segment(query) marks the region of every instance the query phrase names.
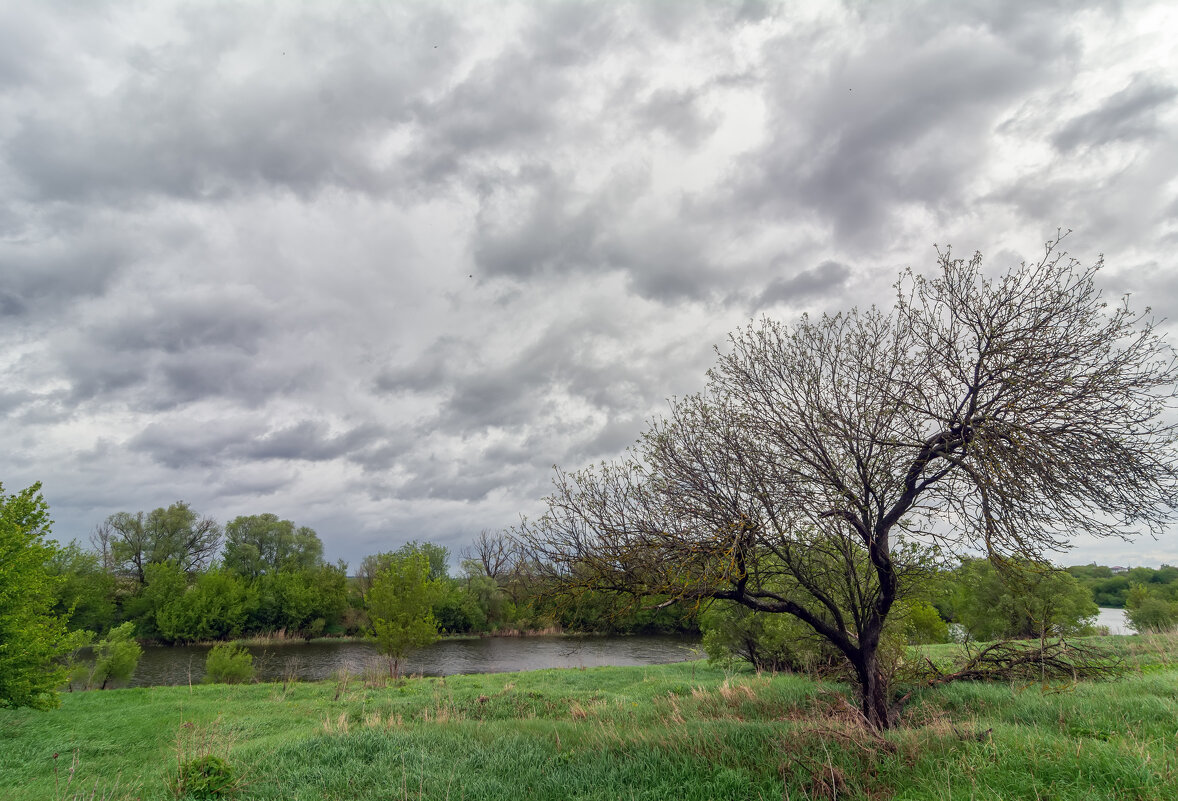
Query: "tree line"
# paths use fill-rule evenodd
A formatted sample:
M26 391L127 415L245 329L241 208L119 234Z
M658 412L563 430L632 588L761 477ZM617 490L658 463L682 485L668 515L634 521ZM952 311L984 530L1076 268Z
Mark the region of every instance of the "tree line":
M345 563L325 561L322 542L314 530L269 513L237 517L223 526L182 502L144 512L113 514L96 527L87 548L75 541L53 549L47 563L54 582L51 611L71 629L103 634L130 622L139 640L181 644L280 633L294 637L361 635L374 632L371 608L378 598L387 613L393 596L415 595L428 600L417 616L442 634L485 634L531 630L609 633L715 631L727 625L723 602L712 609L680 601L664 605L655 597L635 602L601 589L563 598L507 534L483 532L459 555L459 571L452 576L450 549L434 543L414 541L364 558L352 577ZM965 559L956 568L929 569L923 590L908 601L896 619L908 642L944 642L953 623L960 635L980 640L1038 636L1041 632L1074 633L1084 629L1113 585L1122 590L1119 604L1137 608L1148 598L1147 611L1157 617L1154 599L1173 602L1178 591L1178 567L1135 568L1127 575L1114 576L1106 566L1075 566L1060 572L1043 563L1016 574L1003 574L985 559ZM425 583L405 584L406 566L421 561ZM395 592L379 578L391 574L403 587ZM1152 617L1143 627L1159 625Z
M343 562L327 563L316 531L272 514L241 516L222 526L182 502L144 512L114 514L97 526L87 547L75 541L63 546L49 538L48 510L36 486L11 496L0 495L0 578L9 589L0 605L0 676L20 676L12 654L23 650L25 667L45 671L41 682L22 680L26 686L113 687L131 677L144 640L176 645L279 633L294 637L370 635L389 660L390 673L397 676L406 655L442 634L514 633L529 630L606 633L671 632L703 634L706 651L713 659L748 661L760 669L794 670L837 657L790 619L720 600L705 605L665 596L636 599L602 589L566 594L509 534L482 532L459 556L459 573L451 576L449 549L430 542L408 542L397 549L366 556L352 576ZM909 593L892 619L886 637L899 645L1091 633L1097 598L1113 580L1128 584L1123 597L1133 624L1142 630L1171 625L1178 610L1178 567L1135 568L1126 575L1114 575L1108 567L1087 565L1058 570L1044 563L1022 565L1020 572L1003 572L986 559L964 559L954 568L929 568L918 592ZM29 703L37 694L9 689L0 691ZM78 660L78 651L90 645L90 659Z
M138 638L170 645L279 633L293 637L361 635L373 632L371 608L393 577L404 574L407 564L424 566L424 582L394 593L400 597L414 593L428 597L432 624L443 634L484 634L549 629L611 633L698 630L694 615L679 608L656 609L623 605L605 593L583 597L575 605L560 604L546 589L509 538L484 532L459 555L458 571L452 574L450 549L436 543L411 541L395 549L366 556L350 576L347 563L325 561L322 542L315 530L269 513L238 517L223 526L181 501L149 511L115 513L96 527L87 546L76 541L53 548L47 560L53 588L51 610L73 630L87 630L101 635L125 623L133 623Z

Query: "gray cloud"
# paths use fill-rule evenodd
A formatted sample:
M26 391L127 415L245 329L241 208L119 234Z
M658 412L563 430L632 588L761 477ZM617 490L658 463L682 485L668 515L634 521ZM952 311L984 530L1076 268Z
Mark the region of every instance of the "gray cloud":
M1052 143L1059 149L1068 153L1080 146L1099 146L1112 142L1149 138L1158 132L1157 112L1178 96L1178 90L1174 86L1155 83L1154 79L1138 74L1127 86L1104 100L1098 108L1068 120L1052 137Z
M845 265L835 261L828 260L812 268L803 270L788 278L778 278L773 280L760 295L757 305L760 309L778 303L789 305L796 305L817 296L822 296L844 285L851 275L851 270Z
M1105 251L1108 287L1164 304L1170 293L1178 157L1172 33L1144 25L1164 4L992 4L595 3L230 5L217 12L182 1L137 6L29 4L0 8L0 410L9 488L43 480L63 538L82 536L107 513L185 500L222 519L269 510L318 528L331 555L353 560L413 537L461 545L465 536L536 511L553 463L572 468L622 453L669 397L697 390L726 334L757 313L837 310L878 301L901 267L931 268L935 241L1015 262L1060 226L1077 229L1068 243L1085 262Z

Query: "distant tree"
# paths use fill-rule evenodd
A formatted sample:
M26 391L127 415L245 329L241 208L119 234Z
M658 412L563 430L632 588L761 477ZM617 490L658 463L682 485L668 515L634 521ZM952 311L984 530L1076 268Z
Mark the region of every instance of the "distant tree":
M247 683L253 680L255 671L252 654L243 646L232 643L218 643L211 648L206 658L206 670L202 683Z
M410 556L419 554L425 557L428 565L428 579L434 581L448 577L450 552L448 548L429 542L410 541L398 549L395 553L401 556Z
M253 586L258 595L258 603L251 617L253 630L285 630L292 633L300 630L313 618L317 598L310 571L284 569L264 574L255 581Z
M358 573L360 588L363 593L367 593L377 575L398 558L409 555L421 555L426 559L429 569L429 579L436 579L448 577L449 548L427 542L410 541L394 551L382 552L367 556L362 560Z
M170 588L168 600L156 609L155 620L157 628L162 638L170 642L193 642L223 639L240 635L251 612L257 603L256 592L237 575L220 567L201 574L193 585L178 595ZM169 580L174 584L174 577Z
M1090 591L1071 574L1043 562L1021 562L1000 571L987 559L966 559L956 573L958 597L955 607L959 621L974 639L987 640L1006 638L1043 638L1047 636L1068 636L1082 633L1090 627L1098 612Z
M484 528L472 545L464 549L461 554L463 561L473 561L480 566L484 575L498 582L505 580L517 560L513 541L505 533L501 532L493 534Z
M857 678L863 715L873 727L891 727L899 715L879 649L892 609L921 585L899 547L905 542L940 545L946 555L982 551L999 564L1038 560L1079 534L1122 538L1142 528L1158 535L1173 521L1178 494L1178 458L1173 417L1178 363L1151 323L1119 304L1106 304L1093 284L1096 272L1064 257L1057 240L1047 243L1043 259L988 278L978 255L966 262L941 251L938 277L902 276L894 309L857 311L784 325L766 319L735 334L710 374L706 392L671 401L667 416L653 421L627 458L575 473L557 472L544 517L523 523L517 534L551 575L573 592L589 587L648 596L727 599L757 611L793 615L839 650Z
M323 546L316 532L308 527L296 527L291 520L280 520L276 515L267 513L253 516L239 516L225 526L224 566L249 580L284 568L311 570L322 563Z
M1138 583L1133 585L1128 592L1125 605L1128 621L1135 631L1142 633L1168 630L1178 624L1178 593L1167 591L1160 586L1152 586Z
M114 573L117 567L113 551L114 530L108 521L103 521L95 526L89 538L92 550L97 554L102 568L105 572Z
M58 548L51 561L50 572L58 578L54 608L54 612L63 619L68 619L70 628L76 630L88 630L101 633L109 630L116 622L117 608L115 599L117 587L116 577L104 569L100 555L82 549L74 542L66 546Z
M374 638L379 651L387 657L390 676L398 679L402 660L411 652L435 641L438 636L438 624L432 612L442 590L441 582L430 577L430 563L425 553L418 551L392 555L385 567L376 575L365 599Z
M57 548L48 538L51 524L47 506L40 492L40 483L24 490L8 496L0 484L0 708L30 707L45 710L59 704L57 689L65 682L67 669L56 661L67 643L65 621L52 612L58 580L51 573Z
M140 585L146 583L146 565L153 563L175 562L186 574L195 574L206 567L220 547L222 532L215 520L200 515L184 502L179 501L166 508L158 508L149 513L117 513L107 518L106 523L112 531L110 546L113 561L137 580Z

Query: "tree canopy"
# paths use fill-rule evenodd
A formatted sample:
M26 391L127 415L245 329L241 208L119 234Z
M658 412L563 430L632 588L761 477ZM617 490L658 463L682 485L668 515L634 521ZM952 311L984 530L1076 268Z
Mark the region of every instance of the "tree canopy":
M200 515L185 502L179 501L165 508L161 507L146 514L142 511L135 513L119 512L106 519L104 533L108 538L112 559L141 584L146 581L146 568L148 564L170 562L176 564L186 573L195 573L207 566L221 545L222 528L211 518Z
M866 720L882 728L896 720L878 650L885 623L899 600L911 593L929 568L928 555L986 554L1000 567L1041 558L1079 533L1105 537L1161 532L1172 519L1178 488L1172 417L1177 373L1173 352L1150 322L1122 303L1106 304L1093 282L1102 264L1085 268L1061 251L1059 238L1047 244L1042 258L987 278L979 254L966 261L939 250L939 273L931 279L905 272L892 310L868 309L802 319L792 325L765 319L733 334L701 393L673 400L623 459L574 472L557 471L544 516L520 525L519 537L567 588L590 587L676 599L725 599L762 612L791 614L837 648L855 670Z
M47 506L40 492L40 483L12 495L5 495L0 484L0 707L30 707L42 709L57 706L56 689L65 682L66 671L54 662L65 638L65 620L52 612L56 579L52 574L52 564L57 550L54 543L47 539L51 525Z

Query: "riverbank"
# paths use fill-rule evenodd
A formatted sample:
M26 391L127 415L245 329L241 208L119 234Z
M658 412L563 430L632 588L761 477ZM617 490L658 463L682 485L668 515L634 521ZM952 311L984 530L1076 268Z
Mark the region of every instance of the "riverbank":
M242 799L557 799L904 798L1169 799L1178 783L1178 636L1110 638L1136 669L1120 681L1047 688L965 683L920 693L906 710L906 727L877 739L856 724L846 687L789 675L730 674L698 662L656 666L574 669L417 679L385 686L356 679L310 683L144 688L63 696L63 708L50 712L0 711L0 797L7 799L171 799L168 783L178 761L206 754L220 757L240 775Z

